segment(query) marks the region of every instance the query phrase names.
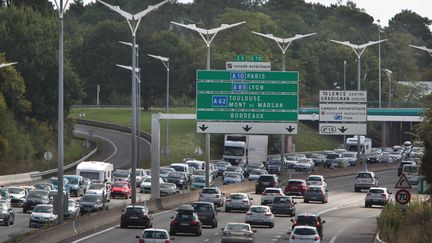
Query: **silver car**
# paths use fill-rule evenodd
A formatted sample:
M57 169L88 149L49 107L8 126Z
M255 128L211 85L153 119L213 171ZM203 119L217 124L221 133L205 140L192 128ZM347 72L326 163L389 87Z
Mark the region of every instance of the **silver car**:
M245 193L231 193L229 197L226 198L225 203L225 212L228 212L232 210L239 210L248 211L250 207L252 204L252 198L250 197Z
M139 242L146 242L157 243L161 243L172 242L169 240L173 240L173 238L171 238L167 230L163 229L150 228L148 229L144 229L144 230L141 235L142 236L136 236L137 239L139 239Z
M220 207L222 207L224 204L224 193L222 193L220 189L216 187L206 187L202 189L203 190L199 193L199 197L198 200L200 201L211 202L215 204L215 206Z
M245 223L228 223L222 230L222 232L221 243L254 243L255 241L255 236L256 230L252 230L250 225Z
M68 199L68 208L67 213L64 214L64 217L67 218L77 218L80 214L80 207L78 203L74 200L72 199Z
M245 223L252 225L266 225L273 229L274 226L274 219L275 217L271 210L269 206L256 205L252 205L249 210L246 214L245 221Z

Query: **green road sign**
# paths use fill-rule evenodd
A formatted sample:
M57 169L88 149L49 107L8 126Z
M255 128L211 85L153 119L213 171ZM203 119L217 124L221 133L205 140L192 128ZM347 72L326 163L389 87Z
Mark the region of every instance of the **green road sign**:
M244 55L236 55L235 57L235 61L246 61L246 56Z
M297 111L286 112L266 111L232 111L207 110L206 110L197 110L197 120L227 121L261 121L284 122L298 122L298 115Z
M235 82L229 81L231 82L197 82L196 88L197 92L205 91L212 92L222 92L245 93L270 92L283 93L285 92L290 93L298 93L298 83L284 83L278 82L280 83L260 82Z
M248 109L271 110L298 110L298 94L291 94L289 95L285 94L281 95L267 94L197 94L197 109L216 108L221 109L225 108L230 109Z
M263 56L258 55L254 55L252 56L251 57L251 61L254 62L261 62L263 58L261 57Z
M234 81L289 81L298 82L299 78L298 72L291 71L289 72L264 71L236 71L214 70L197 70L197 80L203 80Z

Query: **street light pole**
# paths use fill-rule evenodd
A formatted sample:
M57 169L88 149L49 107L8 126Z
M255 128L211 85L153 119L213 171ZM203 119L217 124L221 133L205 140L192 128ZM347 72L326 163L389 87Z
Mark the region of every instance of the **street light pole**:
M374 41L370 41L367 43L361 45L351 44L351 43L347 41L343 41L330 40L333 42L347 46L352 48L356 55L357 55L358 65L358 91L362 90L361 89L360 81L361 55L363 54L367 47L386 41L388 40L386 39L382 39L384 40ZM357 161L360 162L360 135L357 135ZM367 172L367 161L365 161L365 169Z
M222 24L220 25L222 26L211 29L205 29L197 27L196 26L195 24L187 24L187 25L171 21L171 23L194 31L198 32L206 44L207 50L207 55L206 70L210 70L210 45L213 40L219 31L221 31L227 29L246 23L245 21L240 22L232 24ZM206 185L208 188L209 184L209 174L210 152L210 133L206 133L205 139L206 153L205 159L206 165L205 171Z
M63 37L64 27L63 22L64 10L68 4L68 0L63 5L63 0L59 0L59 5L56 0L55 3L58 11L60 24L59 33L59 70L58 105L58 136L57 155L58 159L57 164L57 177L58 181L57 200L58 219L57 221L58 225L63 224L64 220L63 213L63 203L64 199L63 194L63 175L64 153L64 142L63 138L64 130L64 65L64 52ZM62 191L60 194L60 190Z
M136 155L137 147L137 126L136 122L137 118L137 98L136 71L136 33L140 22L142 18L150 12L157 9L161 6L170 0L166 0L155 5L150 5L144 10L134 15L128 13L123 10L118 6L114 6L107 3L101 0L96 0L100 3L104 5L113 11L116 12L125 18L131 31L132 39L132 65L131 69L132 73L132 159L131 163L132 171L131 170L132 176L131 180L132 188L131 204L135 205L136 201L136 176L137 154ZM152 177L152 184L157 186L158 192L159 196L159 181L157 177ZM151 168L153 169L157 169L158 172L160 168Z
M421 46L409 45L411 47L421 50L426 51L432 58L432 49L430 49L425 46Z
M293 37L288 38L284 38L276 37L272 34L266 34L258 32L252 31L252 33L261 36L275 41L280 49L282 53L282 71L286 71L286 62L285 57L286 51L291 44L294 40L300 39L317 34L315 33L310 33L305 35L297 34ZM285 141L288 141L288 144L292 145L292 136L287 136L287 140L285 140L286 136L285 135L281 135L281 171L282 175L284 174L285 166L285 162L284 158L285 152ZM288 152L292 152L292 146L288 146Z
M169 58L160 56L153 55L151 54L147 54L147 55L156 59L161 60L166 69L167 74L166 83L166 114L170 113L169 112L169 81L170 65ZM168 118L166 121L166 136L165 141L164 154L166 160L168 156L168 133L169 129Z
M0 63L0 69L6 67L14 65L18 63L19 62L14 62L12 63L5 63L7 64Z
M381 88L382 84L381 79L381 43L378 43L379 51L379 108L383 107L382 106L382 99L381 92L382 94ZM381 30L380 21L378 18L377 22L378 20L378 41L381 41L380 36Z
M388 102L388 106L390 109L391 105L391 85L392 71L388 69L384 69L384 70L386 73L389 80L389 84L388 99L389 100Z

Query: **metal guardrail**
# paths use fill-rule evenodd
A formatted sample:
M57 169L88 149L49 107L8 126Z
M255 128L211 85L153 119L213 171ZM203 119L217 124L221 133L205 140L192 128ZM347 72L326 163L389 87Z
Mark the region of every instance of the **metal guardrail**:
M97 147L85 156L78 160L63 167L63 171L70 169L76 166L83 161L84 161L97 152L98 148L98 146L95 146ZM32 178L46 176L52 174L56 174L58 170L57 171L57 168L53 169L40 172L32 173L30 175Z

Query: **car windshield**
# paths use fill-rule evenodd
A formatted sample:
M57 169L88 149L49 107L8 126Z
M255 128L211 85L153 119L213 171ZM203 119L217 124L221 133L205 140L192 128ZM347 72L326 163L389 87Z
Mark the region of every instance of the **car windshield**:
M171 167L170 169L164 168L165 169L160 169L160 174L166 174L172 171Z
M373 193L378 194L384 193L384 190L382 189L371 189L370 188L369 193Z
M316 229L310 228L295 228L293 233L297 235L316 235L317 233Z
M217 162L216 165L218 167L227 167L229 163L230 162Z
M248 225L244 224L229 224L226 226L226 230L233 231L250 231L250 229Z
M200 167L198 163L190 162L186 163L191 167L192 167L197 170L201 168Z
M184 174L180 172L170 172L169 175L169 177L178 178L183 178L183 176Z
M53 207L49 205L37 205L33 210L33 212L46 213L53 213Z
M322 191L321 187L312 187L312 186L308 188L308 192L321 192Z
M175 171L184 172L185 171L185 167L184 166L180 166L173 165L169 166L175 170Z
M129 214L138 214L143 213L143 208L139 207L130 207L126 208L126 213Z
M68 202L68 206L74 207L75 205L75 201L73 200L69 200Z
M359 173L357 176L357 178L372 178L371 174L369 173Z
M98 202L100 198L99 196L91 195L85 195L81 198L80 202Z
M228 173L224 176L227 178L240 178L240 175L236 173Z
M142 238L147 239L168 239L167 233L163 231L151 230L145 230L143 233Z
M307 164L311 163L308 161L310 160L299 160L298 163Z
M229 155L240 156L244 154L244 148L240 147L236 147L226 146L224 148L224 155Z
M240 194L233 194L235 195L230 195L230 198L233 199L238 200L247 198L245 197L247 196Z
M46 191L30 191L28 195L28 198L36 198L43 199L48 198L48 194L50 194Z
M151 177L146 177L148 178L145 178L143 182L151 182Z
M205 183L205 178L200 176L196 177L194 177L193 180L193 182Z
M192 173L195 175L205 175L205 171L203 170L197 170Z
M309 157L314 158L322 158L322 155L318 154L313 154Z
M197 204L192 204L193 208L194 206L194 211L197 212L211 212L212 210L212 209L211 205L207 204L199 203L195 203Z
M260 168L260 165L247 165L247 168L251 170L257 169Z
M291 203L291 199L288 197L275 197L273 201L273 203L275 203L286 204Z
M343 157L350 158L354 158L357 156L354 154L349 153L345 153L344 152Z
M89 189L99 190L104 188L106 186L103 184L98 183L94 183L90 185Z
M327 154L326 157L328 159L334 159L339 157L339 154Z
M298 216L297 220L296 220L298 225L314 225L314 227L317 221L316 217L314 216L304 216L300 215L302 216Z
M129 170L116 170L113 174L115 175L113 176L124 177L128 177L130 173Z
M270 162L269 160L269 165L280 166L281 164L281 162L276 160L271 160Z
M111 186L113 187L122 188L126 188L129 186L125 183L115 183Z
M251 211L255 213L264 213L268 211L268 208L264 207L251 207L250 210Z
M8 192L12 194L25 194L25 190L22 188L8 188Z
M174 184L168 183L162 183L164 184L160 184L160 188L163 189L161 188L165 189L169 189L174 188Z
M51 189L51 185L49 184L35 184L34 187L36 189L46 190L50 190Z
M177 214L176 218L175 219L175 220L182 221L189 221L194 220L194 215L192 214Z
M274 189L265 189L265 193L280 193L280 190Z
M203 188L202 193L211 194L218 194L218 190L216 189L210 188L206 188L208 189L204 189Z
M255 170L253 171L249 174L256 175L260 175L264 173L264 171L262 170Z
M69 184L74 184L74 185L78 184L78 179L73 177L67 177Z

